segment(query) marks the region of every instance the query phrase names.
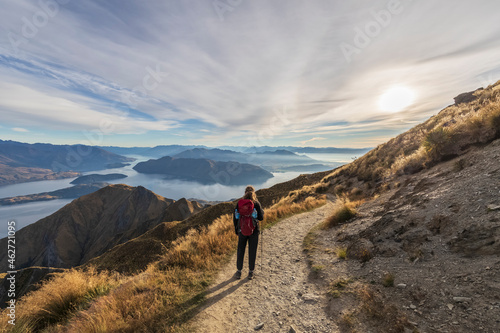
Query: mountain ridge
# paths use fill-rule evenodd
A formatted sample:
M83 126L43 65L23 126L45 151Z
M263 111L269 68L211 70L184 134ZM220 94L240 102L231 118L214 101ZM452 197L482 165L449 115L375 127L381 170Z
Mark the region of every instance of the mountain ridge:
M141 186L133 187L127 185L120 184L107 186L93 193L78 198L51 215L25 227L16 233L16 240L25 246L19 247L16 256L16 267L21 268L32 266L57 267L66 268L80 265L116 245L138 236L159 223L166 221L182 220L194 213L202 209L201 205L185 200L176 201L159 196ZM0 271L6 271L7 267L5 258L6 253L1 252L0 257ZM6 247L7 239L2 238L0 244Z

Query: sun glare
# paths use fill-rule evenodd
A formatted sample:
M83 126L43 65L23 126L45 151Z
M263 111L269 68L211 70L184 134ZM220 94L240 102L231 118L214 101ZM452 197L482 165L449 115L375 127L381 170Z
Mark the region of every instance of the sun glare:
M391 112L397 112L401 111L413 103L415 98L415 94L413 90L403 86L396 86L390 88L381 95L379 101L379 107L382 111Z

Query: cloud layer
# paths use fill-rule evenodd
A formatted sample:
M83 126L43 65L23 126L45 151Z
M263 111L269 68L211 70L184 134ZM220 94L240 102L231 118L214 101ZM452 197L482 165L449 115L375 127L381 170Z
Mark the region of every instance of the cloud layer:
M149 145L177 143L242 144L255 143L275 145L368 146L377 144L423 120L451 102L458 93L489 84L500 78L500 22L497 17L500 3L484 0L472 2L400 0L349 2L315 0L307 1L158 1L71 1L67 0L15 1L0 0L2 9L0 31L0 108L3 140L15 135L4 128L21 129L25 141L68 141L86 137L81 133L100 130L105 135L102 144ZM400 113L385 113L376 106L380 95L392 86L407 86L416 93L415 102Z

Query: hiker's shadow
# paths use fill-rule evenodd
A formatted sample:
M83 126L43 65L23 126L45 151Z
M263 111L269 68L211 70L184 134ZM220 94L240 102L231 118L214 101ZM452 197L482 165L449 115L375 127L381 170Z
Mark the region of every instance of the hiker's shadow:
M193 309L190 315L194 317L199 313L212 306L221 300L234 292L243 285L249 281L246 279L236 280L233 276L225 281L208 289L204 294L206 296L203 303ZM220 292L218 291L227 287L232 283L236 283L235 284ZM234 282L238 281L237 283Z

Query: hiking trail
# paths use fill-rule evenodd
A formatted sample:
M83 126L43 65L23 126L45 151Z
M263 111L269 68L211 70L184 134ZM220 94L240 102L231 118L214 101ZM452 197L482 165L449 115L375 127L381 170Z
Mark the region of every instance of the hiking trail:
M329 200L325 205L309 212L301 213L285 219L268 229L264 230L263 237L264 244L262 266L261 266L261 255L262 237L259 241L259 245L254 280L248 280L248 246L246 251L243 272L241 280L237 280L232 277L236 271L236 254L233 255L228 264L223 267L213 285L209 288L205 303L191 322L196 332L255 332L258 324L265 324L258 332L288 332L294 330L298 332L337 332L336 324L325 315L326 297L310 278L310 270L302 246L304 238L311 229L330 215L334 204Z

